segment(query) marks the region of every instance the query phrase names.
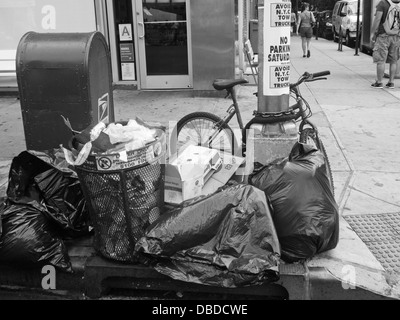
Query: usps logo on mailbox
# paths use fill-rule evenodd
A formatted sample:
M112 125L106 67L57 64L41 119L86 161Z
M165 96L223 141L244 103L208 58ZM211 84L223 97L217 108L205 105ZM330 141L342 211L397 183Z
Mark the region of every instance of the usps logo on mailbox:
M109 95L110 94L106 93L98 100L98 122L100 122L100 121L107 124L109 121Z

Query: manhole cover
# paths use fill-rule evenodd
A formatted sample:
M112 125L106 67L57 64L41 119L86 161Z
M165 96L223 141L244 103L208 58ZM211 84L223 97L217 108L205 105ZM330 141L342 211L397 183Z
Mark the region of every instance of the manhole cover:
M400 213L393 213L389 214L350 215L344 217L345 219L360 238L364 242L386 271L391 272L400 272Z

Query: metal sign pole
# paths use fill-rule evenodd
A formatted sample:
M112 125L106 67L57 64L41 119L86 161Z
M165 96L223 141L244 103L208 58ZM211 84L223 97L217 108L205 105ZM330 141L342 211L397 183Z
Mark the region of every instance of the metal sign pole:
M356 29L357 27L356 34L355 51L355 55L358 56L359 44L359 35L360 19L360 0L358 0L357 9L357 20Z
M244 1L246 0L239 0L238 3L238 31L239 29L238 36L238 44L239 68L243 74L245 71L245 63L244 58L243 45L245 37L244 35L244 28L245 23L244 22ZM243 30L241 33L239 30Z
M291 4L291 0L260 0L258 4L258 23L259 27L258 44L258 56L259 60L258 73L258 105L257 112L250 127L252 133L250 137L247 141L246 162L249 163L258 162L264 164L269 163L277 158L286 157L289 153L297 139L297 132L296 125L294 121L271 123L266 124L261 119L272 115L280 113L289 109L290 62L290 50Z

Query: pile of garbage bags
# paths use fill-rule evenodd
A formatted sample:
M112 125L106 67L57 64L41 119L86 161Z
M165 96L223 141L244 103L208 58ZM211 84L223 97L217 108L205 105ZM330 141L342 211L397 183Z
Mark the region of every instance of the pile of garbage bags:
M11 164L6 199L0 211L2 226L2 233L0 239L0 262L15 263L25 266L51 264L63 271L72 272L71 263L63 239L72 239L89 234L91 230L90 221L85 199L81 190L79 181L75 172L65 160L62 150L55 149L50 151L24 151L14 158Z
M186 201L165 212L149 223L132 249L141 262L174 279L194 283L230 288L269 283L279 280L279 266L282 260L290 263L311 258L317 254L335 248L339 239L339 215L327 169L327 163L322 152L310 145L296 143L288 156L258 168L249 177L247 185L231 181L211 195L198 197ZM92 226L84 197L76 173L65 157L65 149L52 152L24 151L12 161L6 201L0 211L1 216L0 261L28 264L52 264L66 271L71 271L71 265L63 239L78 237L89 233Z
M202 196L185 202L179 207L163 215L146 229L145 235L136 245L136 250L153 259L152 266L159 272L177 280L230 288L273 282L279 280L279 267L281 260L290 263L308 259L319 253L335 248L338 242L339 222L338 207L333 196L333 187L329 180L326 160L322 152L310 145L296 143L288 156L261 167L250 175L248 184L237 184L231 181L212 195L206 197Z

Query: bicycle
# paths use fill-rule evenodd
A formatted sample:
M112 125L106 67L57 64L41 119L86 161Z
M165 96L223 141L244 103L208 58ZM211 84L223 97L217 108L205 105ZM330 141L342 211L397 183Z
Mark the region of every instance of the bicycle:
M326 166L328 175L333 191L333 178L329 160L324 146L319 136L317 127L310 119L312 112L309 104L301 94L299 87L302 83L328 79L324 76L330 75L330 71L321 71L323 72L311 73L306 72L299 77L298 81L289 85L290 97L296 101L287 110L280 112L253 112L254 118L244 125L242 119L237 98L237 87L248 82L246 79L217 79L213 81L213 87L219 91L226 90L226 98L230 97L232 100L232 105L227 109L226 114L223 118L208 112L194 112L187 115L180 119L176 126L176 150L188 143L215 149L232 154L234 154L238 146L232 129L228 124L235 115L242 135L242 155L245 155L247 134L248 130L252 124L271 124L288 121L300 121L298 133L298 142L305 144L311 144L323 153L326 160Z

